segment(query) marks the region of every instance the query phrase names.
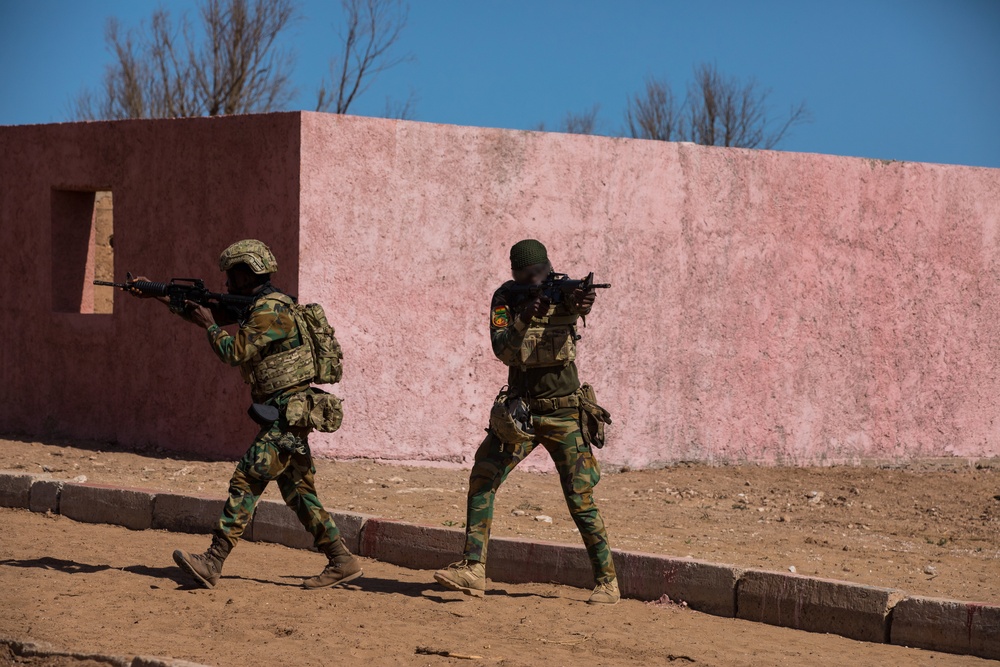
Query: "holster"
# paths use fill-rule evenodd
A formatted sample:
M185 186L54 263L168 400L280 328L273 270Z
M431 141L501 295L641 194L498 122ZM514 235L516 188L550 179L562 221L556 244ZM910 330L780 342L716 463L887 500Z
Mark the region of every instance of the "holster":
M279 409L274 406L261 403L252 403L247 412L254 422L263 427L271 426L279 417Z

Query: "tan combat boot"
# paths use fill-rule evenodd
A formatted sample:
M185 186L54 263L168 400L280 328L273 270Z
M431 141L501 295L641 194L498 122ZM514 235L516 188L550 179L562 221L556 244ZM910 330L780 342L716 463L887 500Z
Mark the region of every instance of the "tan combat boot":
M485 566L482 562L464 560L452 564L445 568L434 573L435 580L441 585L451 590L461 591L467 595L478 597L483 597L485 593L486 578L485 573Z
M220 577L223 564L231 549L229 542L215 535L211 545L204 554L189 554L181 550L174 550L173 555L174 562L195 579L200 586L210 589L214 588Z
M309 589L317 589L347 583L362 576L363 572L360 563L347 549L342 540L339 540L335 543L330 545L326 553L329 563L319 575L306 579L303 583L303 587Z
M618 603L620 599L620 593L616 577L607 582L598 583L588 600L588 604L600 604L613 605Z

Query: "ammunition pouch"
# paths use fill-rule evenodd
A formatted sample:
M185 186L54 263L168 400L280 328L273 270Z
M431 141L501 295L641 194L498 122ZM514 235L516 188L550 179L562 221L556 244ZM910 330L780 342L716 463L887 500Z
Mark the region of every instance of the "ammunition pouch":
M605 443L605 425L613 423L609 412L597 404L596 395L592 386L588 384L583 384L575 395L578 399L580 415L581 432L584 443L597 448L602 448Z
M515 445L533 440L534 430L531 421L531 413L527 403L519 396L512 392L505 386L498 394L490 411L489 430L504 444Z
M285 418L290 426L300 428L311 428L321 432L334 432L340 428L343 417L342 401L334 395L315 388L295 394L289 398L285 410Z

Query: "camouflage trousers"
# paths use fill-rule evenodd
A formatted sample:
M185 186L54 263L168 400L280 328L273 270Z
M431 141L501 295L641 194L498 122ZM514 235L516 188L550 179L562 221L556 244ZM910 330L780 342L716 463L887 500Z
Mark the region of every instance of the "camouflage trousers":
M555 465L570 513L583 539L597 582L602 583L615 578L615 570L604 523L593 497L593 490L600 478L599 465L590 448L582 440L578 409L570 408L531 417L536 437L531 441L517 445L503 444L491 431L477 450L469 482L465 555L467 560L485 563L494 509L494 501L497 490L512 470L540 444L547 450Z
M337 526L318 498L314 482L315 468L308 448L307 437L309 429L298 429L284 426L281 421L262 429L251 446L240 460L230 481L228 498L215 533L235 546L253 515L256 504L270 482L275 480L286 504L293 510L304 527L312 534L316 548L323 554L331 555L330 547L341 539Z

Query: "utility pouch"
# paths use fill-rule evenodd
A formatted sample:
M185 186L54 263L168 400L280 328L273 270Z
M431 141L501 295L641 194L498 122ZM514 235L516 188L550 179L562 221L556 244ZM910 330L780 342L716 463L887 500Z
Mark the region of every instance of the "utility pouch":
M254 422L263 427L268 427L278 420L280 414L278 408L274 406L261 403L252 403L247 412Z
M340 428L343 417L342 401L334 395L316 388L312 388L290 397L285 409L286 420L290 426L301 428L312 428L321 432L334 432Z
M579 400L581 431L584 443L593 447L602 448L605 443L605 424L610 425L612 422L610 413L598 405L595 392L592 386L584 383L577 392Z
M489 430L504 444L515 445L532 440L534 436L534 429L531 423L531 414L527 404L521 397L514 394L505 386L498 394L490 411Z

